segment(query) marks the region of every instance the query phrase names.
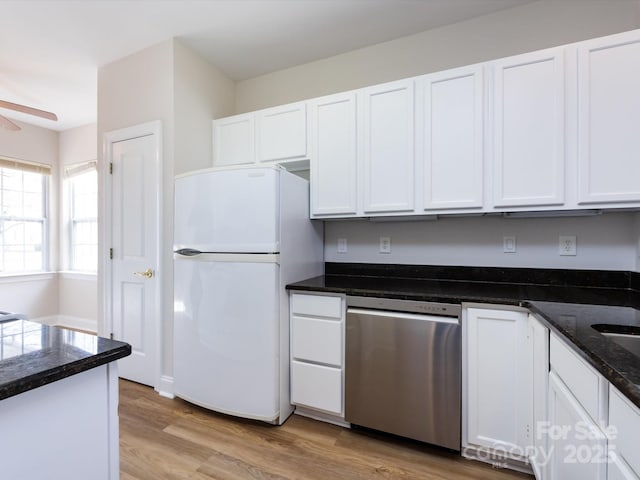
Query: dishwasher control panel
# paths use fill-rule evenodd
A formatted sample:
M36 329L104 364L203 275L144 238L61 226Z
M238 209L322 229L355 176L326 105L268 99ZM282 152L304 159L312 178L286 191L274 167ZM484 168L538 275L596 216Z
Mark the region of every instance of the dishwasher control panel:
M374 297L347 296L347 307L356 307L403 312L459 317L461 312L461 304L456 304L433 302L427 302L397 299Z

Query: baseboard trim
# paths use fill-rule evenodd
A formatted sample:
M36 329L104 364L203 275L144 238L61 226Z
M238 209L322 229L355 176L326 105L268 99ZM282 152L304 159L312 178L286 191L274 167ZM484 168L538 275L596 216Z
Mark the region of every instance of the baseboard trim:
M160 396L171 399L175 398L174 391L174 380L172 376L162 375L159 380L156 388L155 389Z
M499 452L493 452L484 447L478 447L470 445L462 447L461 455L465 458L489 464L496 468L504 468L517 471L526 474L533 475L534 473L532 466L527 459L520 459L510 458Z
M333 424L339 426L347 428L351 428L351 424L347 422L341 417L318 411L312 409L308 409L300 406L296 406L294 414L320 421Z
M29 320L48 325L80 330L96 334L97 330L97 321L83 318L65 315L53 315L51 316L46 316L34 318Z

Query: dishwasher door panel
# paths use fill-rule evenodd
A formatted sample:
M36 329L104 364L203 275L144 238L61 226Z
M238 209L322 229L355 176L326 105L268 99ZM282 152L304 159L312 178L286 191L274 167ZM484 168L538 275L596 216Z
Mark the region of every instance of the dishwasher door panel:
M345 420L354 424L442 446L460 451L461 373L461 330L458 318L351 308L347 311L346 334L345 391Z

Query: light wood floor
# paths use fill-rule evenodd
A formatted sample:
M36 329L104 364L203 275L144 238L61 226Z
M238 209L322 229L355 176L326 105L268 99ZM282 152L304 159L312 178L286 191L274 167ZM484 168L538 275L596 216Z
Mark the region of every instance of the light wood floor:
M122 480L146 480L179 479L208 480L268 479L272 480L299 479L321 480L418 479L430 480L461 479L467 480L486 479L497 480L528 479L532 477L494 468L481 463L464 459L457 455L421 444L381 435L346 429L294 415L282 426L278 427L213 413L178 399L172 400L161 397L150 388L120 379L120 459Z

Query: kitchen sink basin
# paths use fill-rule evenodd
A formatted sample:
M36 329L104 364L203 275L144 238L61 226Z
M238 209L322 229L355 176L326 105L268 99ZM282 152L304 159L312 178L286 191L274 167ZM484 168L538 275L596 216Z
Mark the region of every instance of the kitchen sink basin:
M640 358L640 327L627 325L601 324L596 324L591 327L619 345Z

